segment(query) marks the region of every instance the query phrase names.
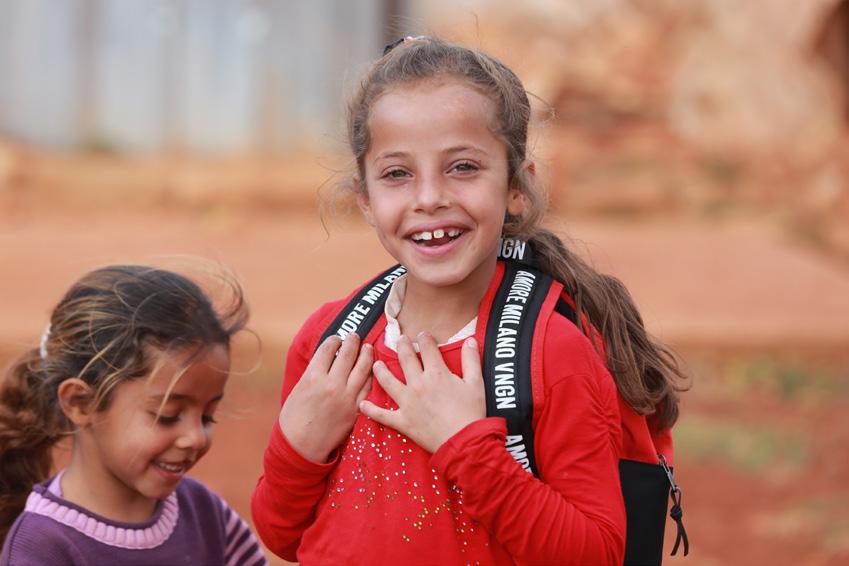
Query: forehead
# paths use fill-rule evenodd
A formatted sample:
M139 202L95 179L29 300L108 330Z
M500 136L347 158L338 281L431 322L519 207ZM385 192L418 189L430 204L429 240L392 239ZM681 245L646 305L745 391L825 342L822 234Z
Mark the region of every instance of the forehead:
M383 141L424 140L430 138L442 138L445 134L487 137L499 142L494 133L495 121L495 108L491 100L463 80L452 78L433 78L395 86L384 93L373 104L369 118L369 126L372 142L379 140Z
M151 360L151 373L147 379L136 380L140 387L138 393L146 396L177 395L196 395L206 396L219 394L226 382L229 372L230 360L227 348L222 345L213 345L196 355L188 351L178 351L174 352L160 351L154 353Z

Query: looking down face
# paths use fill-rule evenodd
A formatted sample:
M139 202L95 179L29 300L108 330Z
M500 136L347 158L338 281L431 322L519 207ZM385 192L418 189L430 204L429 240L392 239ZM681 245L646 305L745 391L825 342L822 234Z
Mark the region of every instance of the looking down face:
M98 413L92 425L95 453L84 462L85 472L102 493L123 504L144 499L153 501L170 495L183 475L210 449L215 410L223 396L231 362L225 345L213 345L183 371L187 352L158 352L151 362L155 369L152 375L117 385L107 409Z

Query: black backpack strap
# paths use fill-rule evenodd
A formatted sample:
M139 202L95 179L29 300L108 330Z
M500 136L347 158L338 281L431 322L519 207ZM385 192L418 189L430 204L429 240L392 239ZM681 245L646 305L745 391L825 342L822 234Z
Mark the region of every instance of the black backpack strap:
M554 310L569 320L579 328L582 328L578 323L578 316L574 308L561 296L557 301Z
M551 278L534 269L534 252L528 243L504 239L499 248L499 257L505 260L505 273L494 300L488 322L484 348L483 367L488 416L503 416L507 420L508 432L507 449L526 469L538 477L533 445L533 410L531 353L536 322L552 283ZM670 494L674 502L669 514L677 524L677 538L671 554L675 555L682 543L685 557L689 550L689 541L682 522L681 492L664 457L659 454L659 464L622 459L619 463L621 485L627 514L627 533L624 565L661 564L666 515ZM574 307L561 296L553 310L583 329ZM515 302L510 300L510 294L514 289L524 294L525 301Z
M507 423L506 448L525 470L538 476L535 458L533 427L533 399L530 372L534 330L543 303L553 282L550 277L536 270L517 263L508 261L504 263L505 272L494 298L488 320L484 343L483 374L486 395L487 415L504 417Z
M351 332L356 332L362 339L366 337L382 314L391 284L407 270L398 263L377 276L364 286L354 295L326 329L318 342L318 346L330 336L335 334L343 338ZM533 252L530 243L506 238L501 240L498 250L498 257L533 266Z
M399 264L388 269L373 279L359 290L339 313L325 331L318 342L318 346L330 336L335 334L343 338L352 332L356 332L361 339L365 338L384 311L384 307L391 285L395 280L406 272L405 268Z

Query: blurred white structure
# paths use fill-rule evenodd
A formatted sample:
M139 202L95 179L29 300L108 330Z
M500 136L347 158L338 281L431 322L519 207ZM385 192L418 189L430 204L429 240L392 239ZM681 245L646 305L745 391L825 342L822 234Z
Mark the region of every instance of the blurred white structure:
M0 0L0 134L32 143L65 149L94 148L123 151L189 150L206 151L282 151L339 141L345 98L369 61L379 56L392 30L408 17L407 1L399 0L81 0Z

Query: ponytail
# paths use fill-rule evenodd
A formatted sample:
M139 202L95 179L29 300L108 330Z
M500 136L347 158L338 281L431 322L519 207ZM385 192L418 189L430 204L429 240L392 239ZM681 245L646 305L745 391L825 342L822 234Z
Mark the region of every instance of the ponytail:
M537 262L542 270L563 283L567 294L574 300L583 332L592 339L595 332L602 334L603 346L593 341L595 348L606 355L606 365L613 376L619 392L627 404L641 415L657 415L652 420L658 430L672 426L678 418L678 392L685 388L680 384L686 379L670 349L651 338L646 331L642 318L629 292L617 278L597 272L586 262L566 247L560 238L548 230L535 228L529 241L536 253Z
M48 386L43 362L37 349L33 349L14 365L0 385L0 477L0 544L4 540L9 528L24 508L28 495L34 485L48 478L52 467L52 448L64 430L64 415L55 406L57 393Z

